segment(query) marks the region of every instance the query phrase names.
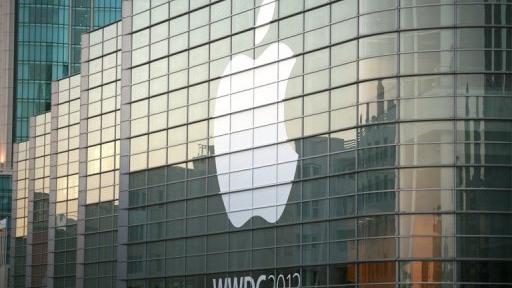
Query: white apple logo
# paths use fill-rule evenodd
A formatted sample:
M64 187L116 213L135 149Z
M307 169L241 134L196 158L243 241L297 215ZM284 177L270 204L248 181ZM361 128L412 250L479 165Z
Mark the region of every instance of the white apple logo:
M297 166L298 155L291 144L282 144L277 149L278 135L281 142L288 139L286 127L283 122L277 123L277 119L284 119L284 110L271 105L255 112L254 103L263 104L284 101L287 85L287 81L296 62L293 51L284 43L271 43L256 60L243 54L234 56L224 70L217 92L214 111L214 135L226 135L214 139L213 144L216 154L252 148L254 141L254 146L266 145L263 149L267 149L269 157L259 157L253 154L254 149L215 158L219 187L225 209L232 225L238 228L242 226L254 216L259 216L269 223L276 223L283 213L290 194ZM260 44L269 30L277 0L263 0L256 20L255 45ZM279 84L269 85L269 89L257 88L259 92L254 93L258 77L253 68L262 66L269 63L274 63L269 65L268 74L277 75L283 80ZM264 122L271 118L264 130L255 127L254 122ZM258 169L253 168L253 162L268 162L265 167ZM277 150L279 150L279 159L286 159L287 163L277 166ZM266 78L267 73L264 67L259 74ZM264 100L252 99L255 94ZM279 67L274 62L287 58L279 63ZM240 125L249 127L236 129ZM233 133L239 130L244 130L239 133Z

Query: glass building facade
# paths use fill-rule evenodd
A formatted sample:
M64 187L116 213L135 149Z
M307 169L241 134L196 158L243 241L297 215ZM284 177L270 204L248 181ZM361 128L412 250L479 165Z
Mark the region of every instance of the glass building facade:
M14 69L14 64L15 6L13 1L2 1L0 4L0 40L0 71L0 164L0 219L4 219L10 217L11 212L12 170L12 141L13 95L14 89L13 85ZM4 251L9 251L6 247ZM6 241L1 242L6 244Z
M120 238L125 242L127 287L245 287L253 287L258 283L267 287L340 287L409 287L495 284L510 285L512 237L509 229L511 180L511 133L512 59L511 42L512 6L509 1L393 0L296 1L177 1L132 1L131 39L122 50L131 52L131 62L123 62L123 67L131 73L131 85L123 95L129 120L129 165L121 165L122 176L129 171L129 186L121 191L121 215L127 216L126 231L120 229Z
M29 140L15 144L14 151L13 189L12 222L12 229L11 236L12 238L11 245L14 249L11 253L12 264L11 273L11 278L10 282L13 287L24 287L25 283L27 262L27 243L28 221L28 202L29 170Z
M15 123L14 138L16 142L29 138L29 117L50 110L50 81L80 72L80 46L81 34L92 29L97 28L120 19L121 9L121 0L22 0L16 2L17 17L16 22L16 58L15 62L16 72L14 81L15 85Z
M56 93L51 96L53 101L51 115L52 119L52 134L50 172L51 176L50 185L54 184L49 202L49 226L50 232L48 244L49 250L48 261L53 266L50 270L48 287L74 287L76 275L77 224L78 216L79 164L80 109L80 74L55 82Z
M174 287L212 288L305 287L506 287L512 285L512 193L512 2L475 0L196 0L123 1L123 20L82 36L81 74L53 82L51 119L48 212L47 287L114 287L147 288ZM14 283L29 286L23 277L45 264L35 264L31 231L37 211L31 206L31 183L35 183L36 155L27 152L31 144L17 144L14 187L16 227ZM32 133L30 143L42 134Z
M29 165L28 213L27 255L26 261L28 269L25 279L25 283L27 287L47 287L48 231L49 218L48 218L50 182L50 160L51 128L51 113L49 112L32 118L31 129L31 135L34 135L30 141L29 153L34 162Z
M4 219L9 217L11 213L11 209L12 187L12 177L9 175L4 175L0 176L0 219Z
M83 263L79 268L83 276L83 282L79 279L84 287L116 287L117 261L117 220L119 201L120 117L121 93L121 44L122 24L118 22L84 35L82 45L85 57L82 61L82 79L85 84L81 85L82 94L81 99L84 108L81 113L81 140L80 149L83 156L80 161L85 168L80 171L79 215L86 215L78 221L79 243L83 241L84 245L78 247L78 257L82 259L78 262Z
M119 20L121 15L121 0L48 0L40 1L26 0L20 1L6 0L0 2L0 34L2 39L0 46L0 128L0 220L11 216L11 199L17 199L18 195L12 195L11 184L13 180L11 175L13 158L12 148L13 143L39 137L31 131L30 117L51 110L50 97L51 81L80 72L81 34L91 30ZM16 285L26 285L32 287L46 287L46 276L47 249L40 250L47 244L49 187L40 185L42 180L38 175L30 176L30 181L36 182L27 195L27 226L28 236L17 237L18 241L29 241L22 245L26 251L16 255L26 255L26 265L32 268L21 273L22 268L17 270L16 275L28 274L26 281L22 280L24 276L16 278ZM1 276L0 283L4 283L3 271L9 270L7 263L0 264ZM41 155L36 155L35 171L41 168L39 164L50 165L37 158ZM1 251L11 251L8 245ZM51 151L45 151L47 158ZM35 223L31 223L33 216ZM33 247L35 255L32 254ZM45 185L49 184L44 180Z

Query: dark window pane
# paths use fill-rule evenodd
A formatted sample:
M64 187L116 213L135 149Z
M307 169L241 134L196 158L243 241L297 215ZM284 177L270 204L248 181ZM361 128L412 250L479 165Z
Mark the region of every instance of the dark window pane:
M493 283L512 283L512 273L509 272L512 271L512 262L500 261L462 261L457 263L457 280L463 282Z
M330 173L336 174L337 173L341 173L355 170L356 166L356 155L355 151L348 151L350 152L339 153L330 155Z
M358 145L360 148L365 147L377 146L389 144L394 144L396 140L396 128L395 124L388 124L384 125L374 125L366 127L360 128L358 131Z
M395 170L381 170L379 171L370 171L362 172L358 173L358 192L362 192L384 190L391 190L395 188Z
M355 174L351 174L347 175L344 175L331 177L330 180L330 196L335 196L342 195L353 194L357 191L356 190Z
M386 212L395 212L395 192L380 192L378 193L369 193L361 195L358 195L358 208L357 210L359 214L368 214Z
M503 238L491 237L457 237L457 256L465 258L505 258L512 259L512 238L508 238L504 237Z
M307 157L319 155L324 154L326 154L328 150L328 142L329 138L325 135L323 136L319 136L303 139L303 157Z
M354 215L355 211L355 197L351 196L347 196L349 197L340 197L328 199L330 200L330 216L333 218Z
M508 190L457 190L457 210L470 211L512 211L512 193Z
M361 169L375 168L386 167L394 166L396 161L396 146L383 146L385 147L370 148L362 150L358 150L358 168Z
M365 238L372 237L391 236L395 235L396 228L395 219L395 215L386 215L384 216L375 216L369 217L369 216L358 219L358 237Z
M512 223L512 214L458 214L457 217L457 234L464 235L512 235L512 225L503 225L503 223Z

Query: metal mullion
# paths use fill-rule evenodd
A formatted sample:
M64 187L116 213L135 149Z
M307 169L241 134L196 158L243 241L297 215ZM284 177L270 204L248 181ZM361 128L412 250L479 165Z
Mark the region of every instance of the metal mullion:
M396 266L395 287L399 287L401 281L400 274L401 269L400 267L401 261L400 254L401 242L400 244L401 234L399 222L401 217L400 214L400 199L401 195L400 190L400 170L399 168L401 159L399 151L400 147L400 122L401 118L400 114L401 108L401 93L400 89L401 77L401 53L400 55L401 49L400 45L401 41L401 27L400 23L401 13L401 4L398 0L397 15L397 28L396 49L395 53L396 57L396 74L397 96L396 115L394 127L395 131L395 139L394 143L395 147L395 166L394 170L395 176L395 185L394 189L395 193L395 226L396 224L395 241L396 252L395 259Z
M358 237L359 231L358 225L359 221L358 205L359 191L359 160L358 153L359 143L358 139L359 125L358 121L359 109L359 86L358 84L360 80L359 75L360 50L359 43L359 39L361 38L360 31L360 4L358 0L356 6L357 12L356 16L357 18L357 23L356 48L356 69L355 73L356 79L355 87L356 91L356 101L355 105L356 109L356 127L354 128L356 133L355 146L355 171L354 176L355 182L354 211L355 220L354 226L355 234L353 240L355 244L355 264L355 281L356 285L359 284L359 273L360 275L359 266L359 251L358 247L359 243Z
M454 83L453 88L453 115L452 119L454 149L453 150L453 180L454 186L451 191L452 191L452 195L453 215L454 220L453 223L453 258L451 262L453 266L452 269L452 281L454 286L458 282L457 275L457 220L458 216L457 207L457 191L456 187L457 179L457 143L458 142L457 135L457 89L458 85L457 62L457 38L460 29L457 29L457 25L458 5L453 5L453 14L454 20L453 31L452 35L454 44L452 48L453 58L454 56L453 63L454 67L453 72L453 79Z

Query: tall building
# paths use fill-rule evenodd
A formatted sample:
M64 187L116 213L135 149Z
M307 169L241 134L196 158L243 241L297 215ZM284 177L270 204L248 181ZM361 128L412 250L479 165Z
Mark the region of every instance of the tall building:
M10 216L11 208L11 177L10 172L12 168L12 149L13 141L12 132L13 126L12 122L13 116L14 75L15 21L15 6L13 1L1 1L0 6L0 36L2 40L0 43L0 220Z
M50 82L80 72L80 42L82 33L102 26L120 19L121 9L121 0L24 0L16 2L16 11L17 47L15 66L16 71L15 78L15 104L16 108L15 117L15 140L20 141L28 138L29 124L29 117L50 110Z
M512 228L512 112L512 5L511 1L399 0L220 0L123 1L123 20L82 35L81 73L52 83L52 111L32 118L30 138L15 145L13 232L14 284L18 287L118 287L141 288L174 287L214 288L301 287L503 287L512 285Z
M12 143L28 139L30 125L29 118L50 109L50 89L51 81L80 72L80 42L82 33L98 28L120 19L121 11L121 0L19 0L6 0L0 2L0 35L2 40L0 44L0 220L11 216L12 180L11 176L12 164ZM0 251L11 251L8 247ZM3 270L4 261L0 266Z
M9 237L7 233L9 230L9 218L11 214L12 184L12 179L11 175L12 169L13 125L14 79L15 23L15 8L14 1L0 1L0 40L0 80L0 221L2 225L0 234L0 286L7 286L8 281L9 259Z

